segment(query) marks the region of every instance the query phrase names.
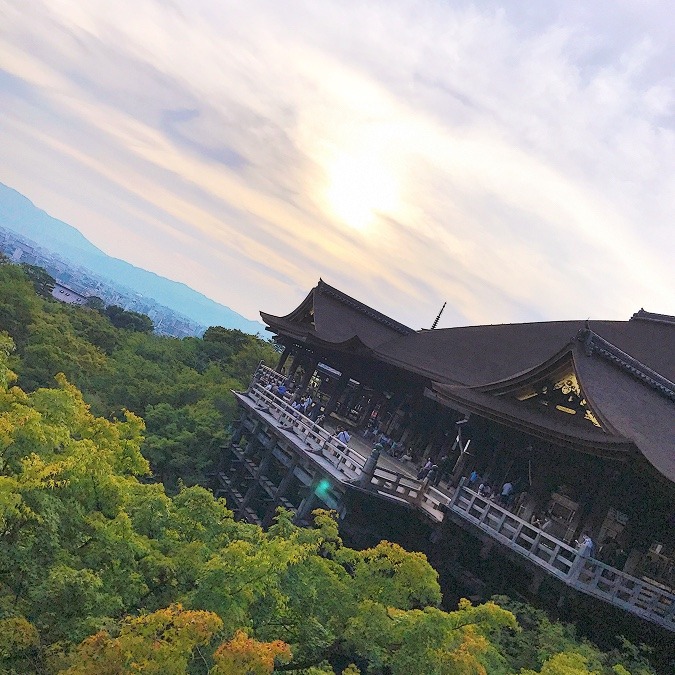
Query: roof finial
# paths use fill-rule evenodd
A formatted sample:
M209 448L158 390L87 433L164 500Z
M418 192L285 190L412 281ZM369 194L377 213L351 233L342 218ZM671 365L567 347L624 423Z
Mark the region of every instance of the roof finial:
M436 318L433 323L432 327L431 328L432 330L436 328L440 318L447 304L447 302L444 302Z

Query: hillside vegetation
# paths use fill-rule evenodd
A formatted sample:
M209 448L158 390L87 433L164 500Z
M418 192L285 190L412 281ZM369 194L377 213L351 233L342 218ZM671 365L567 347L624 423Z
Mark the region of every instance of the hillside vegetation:
M0 267L0 329L8 332L17 346L10 364L18 376L18 384L27 391L54 386L56 373L63 373L69 382L76 384L96 415L111 419L129 410L143 417L147 426L141 451L151 464L153 475L173 491L179 477L188 485L202 482L226 436L236 406L230 390L245 388L252 372L261 359L273 365L278 357L270 343L239 331L213 327L206 331L204 339L194 338L177 339L146 332L151 325L145 317L113 307L93 311L60 303L38 295L34 288L44 288L44 283L29 270L4 262Z
M454 674L645 675L651 672L639 650L627 643L608 654L577 638L572 627L550 622L543 613L503 598L475 607L465 600L455 611L443 612L437 575L423 556L387 542L361 552L343 546L333 514L316 510L314 528L295 527L289 513L281 509L269 531L234 520L224 501L197 485L223 440L234 409L229 388L242 386L259 359L275 357L268 344L235 331L212 328L203 339L175 340L114 328L108 319L95 311L65 307L38 296L21 268L0 264L0 672L89 674L160 673L264 674L274 672L415 675Z

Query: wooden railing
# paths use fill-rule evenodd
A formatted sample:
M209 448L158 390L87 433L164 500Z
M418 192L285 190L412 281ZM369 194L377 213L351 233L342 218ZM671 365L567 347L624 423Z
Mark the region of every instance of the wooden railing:
M377 491L396 497L412 504L418 498L422 485L420 481L410 478L392 470L377 466L375 470L371 483Z
M333 435L308 417L292 407L290 403L267 389L254 379L247 393L255 401L259 408L265 409L274 417L281 428L293 433L309 450L322 456L338 471L344 475L346 480L352 480L360 475L366 460L359 452L340 441ZM256 374L266 375L267 366L260 366Z
M448 505L448 509L472 523L495 539L569 585L583 592L600 598L669 629L675 631L675 595L667 590L618 570L595 559L582 556L577 550L509 512L509 511L465 486L463 479Z
M262 361L260 361L254 374L252 382L259 382L263 380L267 383L271 383L274 385L278 386L282 384L286 381L286 376L265 365Z

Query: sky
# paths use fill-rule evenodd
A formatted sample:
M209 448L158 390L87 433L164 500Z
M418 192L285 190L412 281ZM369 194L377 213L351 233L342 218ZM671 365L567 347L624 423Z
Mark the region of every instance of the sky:
M675 14L669 1L623 0L513 2L416 0L298 2L203 0L0 0L0 179L52 215L71 224L109 254L189 285L253 320L259 310L284 315L296 307L319 278L415 329L430 327L444 300L448 304L438 326L590 318L627 319L639 309L675 315Z

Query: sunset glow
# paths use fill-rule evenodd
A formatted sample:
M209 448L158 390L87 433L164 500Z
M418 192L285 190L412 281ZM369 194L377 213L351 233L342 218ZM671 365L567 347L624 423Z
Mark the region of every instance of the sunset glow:
M365 231L374 224L377 214L390 214L396 210L400 201L399 195L400 189L399 183L390 167L377 156L367 155L346 155L337 159L328 171L328 184L326 192L326 199L330 212L345 224L356 230Z

